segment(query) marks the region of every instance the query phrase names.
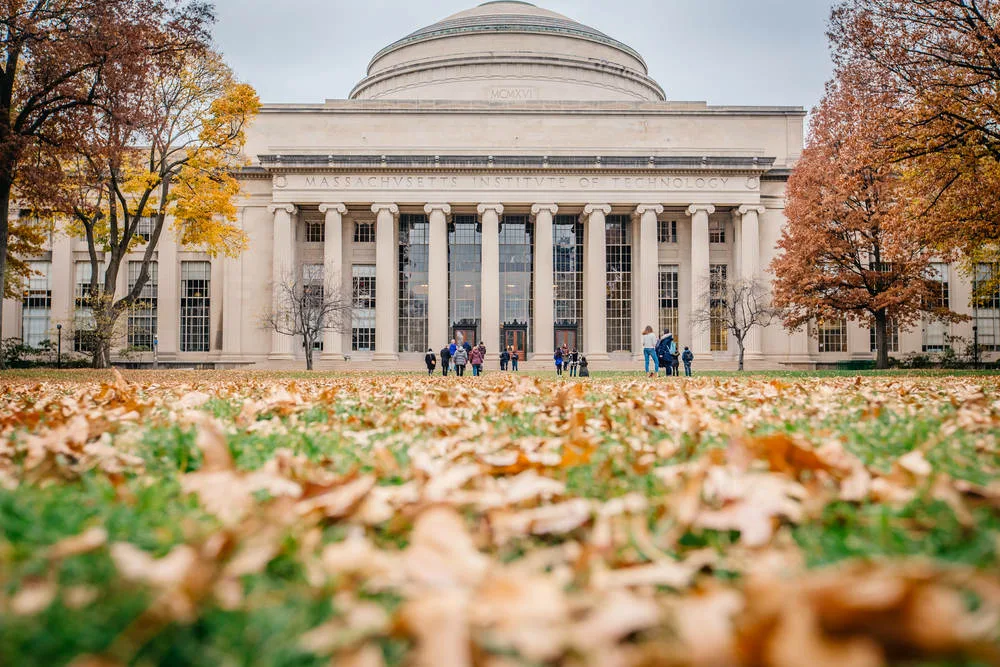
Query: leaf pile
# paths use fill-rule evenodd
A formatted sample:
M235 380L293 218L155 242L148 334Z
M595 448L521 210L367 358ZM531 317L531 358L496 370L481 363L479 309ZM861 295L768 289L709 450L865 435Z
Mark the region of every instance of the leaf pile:
M495 374L476 379L357 376L294 379L253 374L115 373L105 381L10 382L0 392L0 654L19 664L192 664L485 665L886 665L918 659L1000 664L1000 580L1000 389L995 378L698 379L684 383L631 378L573 382Z

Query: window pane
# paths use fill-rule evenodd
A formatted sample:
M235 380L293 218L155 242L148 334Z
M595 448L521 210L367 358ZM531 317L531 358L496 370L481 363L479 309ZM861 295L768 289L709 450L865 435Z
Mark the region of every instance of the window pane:
M482 338L480 329L481 317L481 228L475 215L454 215L452 223L449 227L449 245L448 250L449 272L449 318L452 328L459 328L475 330L478 338Z
M180 301L181 319L181 351L210 351L210 279L211 269L210 262L202 261L181 262L181 296Z
M353 265L352 270L352 297L353 301L352 320L352 351L374 351L375 337L375 266L369 265Z
M659 269L658 294L659 328L656 335L661 335L663 331L668 330L676 334L679 328L679 295L678 282L679 267L675 265L660 265Z
M728 329L726 321L725 309L727 305L726 298L726 289L728 278L728 266L724 264L710 265L710 345L711 351L728 351Z
M626 215L609 215L606 220L606 282L607 304L607 352L631 351L632 343L632 257L631 218Z
M400 352L425 352L428 348L428 295L429 225L427 215L401 214L399 224L398 265L399 273L398 298L398 333Z
M130 309L128 314L127 329L127 342L128 346L152 351L157 329L158 262L150 262L148 270L149 276L136 301ZM128 289L132 290L136 285L141 270L142 262L138 261L130 261L128 267Z
M532 275L534 229L525 215L505 215L501 221L499 245L500 279L501 296L500 311L501 326L506 327L528 327L526 343L530 352L532 348L532 331L530 327L532 319Z
M575 215L558 215L554 217L553 232L554 304L554 324L556 328L567 329L575 329L577 349L584 349L583 332L583 252L584 226Z
M28 263L32 272L27 281L27 288L23 293L22 314L22 340L24 344L36 347L50 338L49 331L51 307L50 262L33 261Z

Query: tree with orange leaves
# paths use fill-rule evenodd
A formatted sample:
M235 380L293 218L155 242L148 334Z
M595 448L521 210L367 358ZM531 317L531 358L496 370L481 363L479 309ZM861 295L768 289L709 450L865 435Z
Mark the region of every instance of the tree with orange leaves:
M892 130L882 137L885 147L902 166L900 172L914 227L944 256L965 259L965 268L971 272L978 261L996 261L1000 255L1000 0L844 0L833 10L830 33L838 77L859 69L874 73L867 85L876 93L892 99L897 113Z
M913 230L898 166L884 144L886 133L892 131L895 115L892 100L869 85L872 73L858 69L831 82L818 108L813 112L809 141L788 183L786 215L789 221L777 245L782 252L771 265L775 276L774 305L782 311L785 326L793 330L812 320L843 319L859 321L876 327L877 368L888 368L888 324L908 325L930 310L936 317L955 318L953 313L936 309L929 272L934 253Z

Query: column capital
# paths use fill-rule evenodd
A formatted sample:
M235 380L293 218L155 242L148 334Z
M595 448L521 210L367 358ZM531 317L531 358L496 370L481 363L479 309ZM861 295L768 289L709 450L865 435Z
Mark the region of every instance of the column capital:
M504 211L504 206L498 203L494 203L484 204L486 203L477 205L477 211L479 215L482 215L488 211L495 211L498 216L502 215Z
M336 212L342 215L346 214L347 208L345 204L341 203L322 203L318 206L321 213Z
M294 215L297 211L296 205L289 203L279 204L275 203L268 206L268 209L270 213L274 214L282 210L290 215Z
M587 204L583 210L583 215L587 217L591 216L593 213L598 212L608 215L611 213L612 207L608 204Z
M766 211L766 207L757 205L752 206L750 205L742 205L737 209L738 215L743 216L752 212L761 215Z
M551 203L544 203L542 204L534 204L531 208L531 215L535 216L544 211L554 215L558 212L559 208L557 204Z
M648 212L653 212L657 215L663 214L664 206L659 204L638 204L635 209L635 214L641 216Z
M709 215L713 214L716 210L715 206L711 204L691 204L686 211L687 216L692 216L700 212L704 212Z
M375 203L371 205L372 213L378 214L384 211L388 212L395 216L399 213L399 208L397 204L393 203Z
M451 205L446 203L427 203L424 207L425 214L430 215L435 211L439 211L443 212L446 216L451 214Z

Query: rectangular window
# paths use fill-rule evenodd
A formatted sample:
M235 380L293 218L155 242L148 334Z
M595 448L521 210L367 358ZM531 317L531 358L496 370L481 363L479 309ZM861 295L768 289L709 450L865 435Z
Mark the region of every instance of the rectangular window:
M575 347L583 350L583 252L584 226L575 215L558 215L554 217L553 232L554 302L554 324L556 329L568 331L574 335Z
M127 343L129 347L152 351L157 329L158 282L158 262L150 262L148 269L149 276L138 297L129 310L127 324ZM128 265L128 288L131 292L138 280L142 265L142 261L130 261Z
M827 320L818 322L818 332L819 342L818 346L819 352L836 353L842 353L847 352L847 324L845 319L838 319L834 320Z
M677 244L677 220L658 220L658 244Z
M321 264L305 264L302 268L302 284L303 296L313 304L316 310L303 308L303 315L313 312L318 317L320 313L317 311L322 308L324 296L324 266ZM313 349L322 351L323 347L322 336L321 338L313 343Z
M657 336L661 335L663 331L668 330L676 335L679 328L679 283L678 279L679 269L678 265L660 265L658 276L658 311L659 315Z
M481 324L482 238L482 229L476 215L464 214L455 214L448 229L449 295L449 316L452 336L457 329L462 331L464 336L482 338ZM476 340L467 340L474 344Z
M933 295L928 306L935 309L950 309L949 265L945 263L931 263L928 278L935 283ZM934 317L925 316L924 320L922 349L926 352L944 351L948 346L948 327L946 323Z
M632 226L629 215L609 215L606 219L606 244L607 352L631 351L632 341Z
M728 351L728 328L726 324L726 295L728 279L728 266L724 264L710 265L710 351Z
M1000 351L1000 265L993 263L978 263L976 269L974 288L974 322L976 336L981 350L990 351Z
M96 325L91 305L90 292L92 273L92 266L90 261L80 261L75 263L74 301L75 299L73 334L73 351L83 353L91 353L95 350L93 334Z
M186 352L207 352L210 348L210 287L211 263L206 261L183 261L181 265L180 318L181 335L180 350Z
M517 329L524 329L527 352L533 350L532 339L532 276L534 229L526 215L504 215L501 221L499 241L500 288L501 292L500 315L501 327L506 331Z
M399 222L398 262L398 337L399 352L422 353L428 349L428 320L429 224L427 216L422 214L401 214ZM444 342L435 340L436 345Z
M42 342L50 339L49 332L52 292L51 291L50 274L51 262L32 261L28 263L32 273L29 277L23 295L22 326L22 340L24 344L34 347L39 346Z
M709 239L711 244L722 244L726 243L726 231L725 222L722 220L710 220L709 225Z
M889 352L899 352L899 329L897 324L890 317L887 322L887 330L888 348ZM877 352L876 329L873 323L870 328L870 348L873 353Z
M375 266L369 265L353 265L352 270L352 351L373 351L375 344Z
M151 215L144 215L139 218L136 227L135 237L140 239L144 242L148 243L152 235L155 225L155 218Z
M309 221L305 223L305 243L321 243L325 242L325 223Z
M355 222L354 229L353 242L357 244L375 243L375 224L372 222Z

